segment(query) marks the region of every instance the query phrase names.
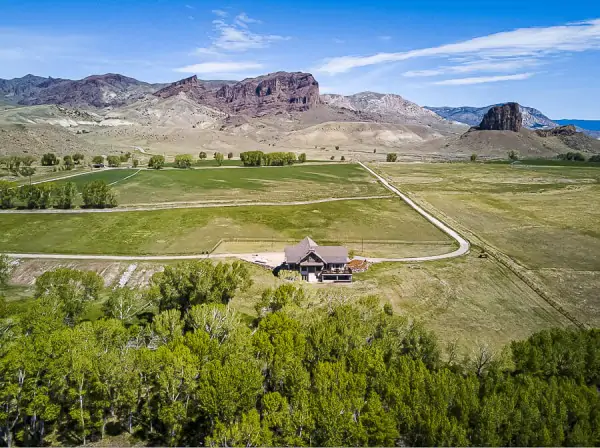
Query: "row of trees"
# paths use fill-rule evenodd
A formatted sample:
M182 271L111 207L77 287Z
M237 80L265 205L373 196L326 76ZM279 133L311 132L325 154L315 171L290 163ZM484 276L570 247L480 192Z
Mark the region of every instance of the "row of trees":
M600 154L592 155L587 159L582 153L578 152L569 152L557 155L557 159L561 160L570 161L579 161L583 162L587 160L587 161L592 162L600 162Z
M295 153L289 152L277 152L265 153L261 151L240 152L240 158L244 166L278 166L291 165L297 162L301 162L302 163L306 161L306 156L303 152L298 158Z
M18 186L14 183L0 180L0 208L7 209L16 207L19 201L26 209L44 209L53 207L63 209L70 209L76 205L79 192L75 183L69 182L59 184L47 183ZM82 203L84 208L104 208L115 207L117 203L116 196L111 187L103 181L93 181L83 185L81 191Z
M103 306L104 317L94 322L83 321L87 310L103 293L102 279L94 273L61 269L45 273L36 282L35 299L24 312L12 312L7 303L0 307L0 436L6 445L77 445L92 442L111 434L129 434L147 444L211 446L429 446L438 445L523 446L596 445L600 443L600 330L555 330L542 332L525 341L514 343L499 355L483 349L461 359L451 347L444 358L433 336L411 320L393 314L389 305L382 310L376 297L347 301L326 291L316 298L291 283L264 291L257 304L258 317L251 323L227 304L250 286L249 274L243 264L213 264L207 260L168 267L153 277L147 290L115 288Z
M76 153L72 155L65 155L63 158L63 163L67 169L72 169L76 165L80 165L84 160L85 156L81 153ZM47 153L42 156L41 161L41 166L52 166L59 165L60 159L53 153Z

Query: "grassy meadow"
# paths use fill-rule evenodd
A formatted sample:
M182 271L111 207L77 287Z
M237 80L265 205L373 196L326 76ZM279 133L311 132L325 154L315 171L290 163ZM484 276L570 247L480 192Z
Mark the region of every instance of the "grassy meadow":
M324 164L322 165L300 165L285 167L230 168L216 169L167 169L163 170L131 169L106 170L65 180L76 183L79 187L88 182L95 180L103 180L108 183L116 182L113 187L118 195L119 205L171 202L231 201L236 200L288 202L298 200L383 195L390 193L358 165L350 164Z
M426 221L399 199L377 199L373 200L353 200L297 206L229 207L102 213L62 214L0 214L0 226L4 230L0 236L0 252L33 252L101 254L195 254L210 250L221 238L301 239L310 234L316 241L323 240L342 242L346 240L391 240L428 243L451 242L447 236Z
M439 211L513 259L525 269L533 273L559 296L562 305L582 322L592 325L600 325L600 168L584 166L514 166L499 164L483 164L454 163L450 164L380 164L375 167L410 196Z

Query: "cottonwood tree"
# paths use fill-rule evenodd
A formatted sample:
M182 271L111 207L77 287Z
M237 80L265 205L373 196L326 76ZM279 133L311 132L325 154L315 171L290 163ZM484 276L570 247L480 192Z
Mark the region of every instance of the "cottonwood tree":
M19 189L18 194L19 199L24 202L26 207L30 209L38 208L43 209L50 207L52 205L54 186L51 182L38 185L24 185Z
M17 188L15 183L7 181L0 180L0 208L4 209L8 209L14 207L14 202L17 196Z
M74 166L74 164L75 164L72 156L70 155L65 155L63 158L63 162L67 170L71 170Z
M77 165L81 164L84 161L85 157L82 153L75 153L72 157L73 162Z
M10 276L10 266L9 259L6 255L0 254L0 287L5 287L7 284L9 280Z
M116 167L120 166L121 162L121 158L119 156L113 155L109 155L107 158L107 162L109 167Z
M67 321L72 323L77 321L85 312L89 303L98 300L99 295L102 290L104 285L103 280L98 274L92 271L83 271L66 268L59 268L54 270L46 272L36 279L35 288L35 297L41 300L51 308L60 309L64 314Z
M53 166L58 164L59 160L54 153L47 153L42 156L41 161L42 166Z
M125 322L129 323L139 314L150 308L154 303L153 298L143 290L121 287L113 290L110 294L108 299L103 306L103 311L106 316Z
M215 161L216 161L218 166L221 166L223 163L224 158L223 154L219 152L215 152L214 157Z
M179 155L175 156L175 162L174 160L175 167L180 168L190 168L193 162L193 159L191 155L187 154L181 154L183 155Z
M23 166L19 171L20 174L25 177L28 177L31 185L31 179L34 174L35 174L36 170L34 167L28 166Z
M97 155L92 158L92 163L97 165L99 164L103 164L104 162L104 157L101 155Z
M56 208L64 209L68 209L72 208L75 204L76 199L78 194L78 191L75 183L71 182L66 182L66 183L55 186L53 193L54 204Z
M156 170L164 168L165 160L164 156L160 155L155 155L150 158L150 159L148 163L148 168L158 169Z
M182 313L187 311L192 305L207 303L228 303L237 291L247 289L252 283L247 267L243 263L238 261L231 263L221 263L214 264L208 260L181 263L174 266L166 266L164 271L154 274L151 280L151 286L157 293L159 310L177 309Z
M82 194L83 206L86 208L108 208L115 207L117 203L116 197L111 187L102 180L98 180L85 184L82 189Z

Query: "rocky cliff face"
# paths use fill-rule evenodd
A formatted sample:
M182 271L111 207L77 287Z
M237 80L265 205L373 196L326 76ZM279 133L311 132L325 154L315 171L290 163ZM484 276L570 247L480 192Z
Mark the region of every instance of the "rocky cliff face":
M319 88L318 83L311 74L298 72L296 73L278 72L259 77L246 79L233 85L224 85L216 93L217 100L233 112L254 116L281 110L290 111L304 111L314 107L320 103Z
M515 103L508 103L491 108L484 116L478 128L481 130L488 130L509 131L518 132L522 127L523 119L519 104Z
M166 98L183 93L188 97L198 102L229 113L256 116L267 114L274 114L286 111L304 111L314 107L320 103L319 88L317 82L311 74L305 73L296 73L278 72L254 78L249 78L239 82L214 82L209 83L199 80L194 76L178 81L155 93L157 97Z

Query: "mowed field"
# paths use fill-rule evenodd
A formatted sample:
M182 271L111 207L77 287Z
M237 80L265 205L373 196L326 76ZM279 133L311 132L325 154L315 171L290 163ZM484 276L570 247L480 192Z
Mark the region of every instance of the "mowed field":
M581 322L593 326L600 326L600 168L573 166L527 166L525 161L521 166L458 163L448 164L379 164L374 166L402 190L422 203L439 211L484 241L510 257L558 296L561 305Z
M231 168L201 169L166 169L162 170L136 169L120 169L100 171L67 179L80 187L93 180L103 180L112 185L118 195L119 205L146 204L173 202L194 202L217 201L290 202L317 199L384 195L389 194L377 181L357 164L323 164L321 165L298 165L286 167Z
M229 238L289 239L298 240L308 235L315 239L336 242L368 240L392 240L410 243L414 256L431 254L422 252L416 243L422 242L428 247L432 244L447 243L448 251L453 247L450 238L430 224L398 198L391 199L351 200L306 205L284 206L252 206L100 213L64 214L0 214L0 252L27 252L142 255L177 254L197 254L211 250L220 239Z

